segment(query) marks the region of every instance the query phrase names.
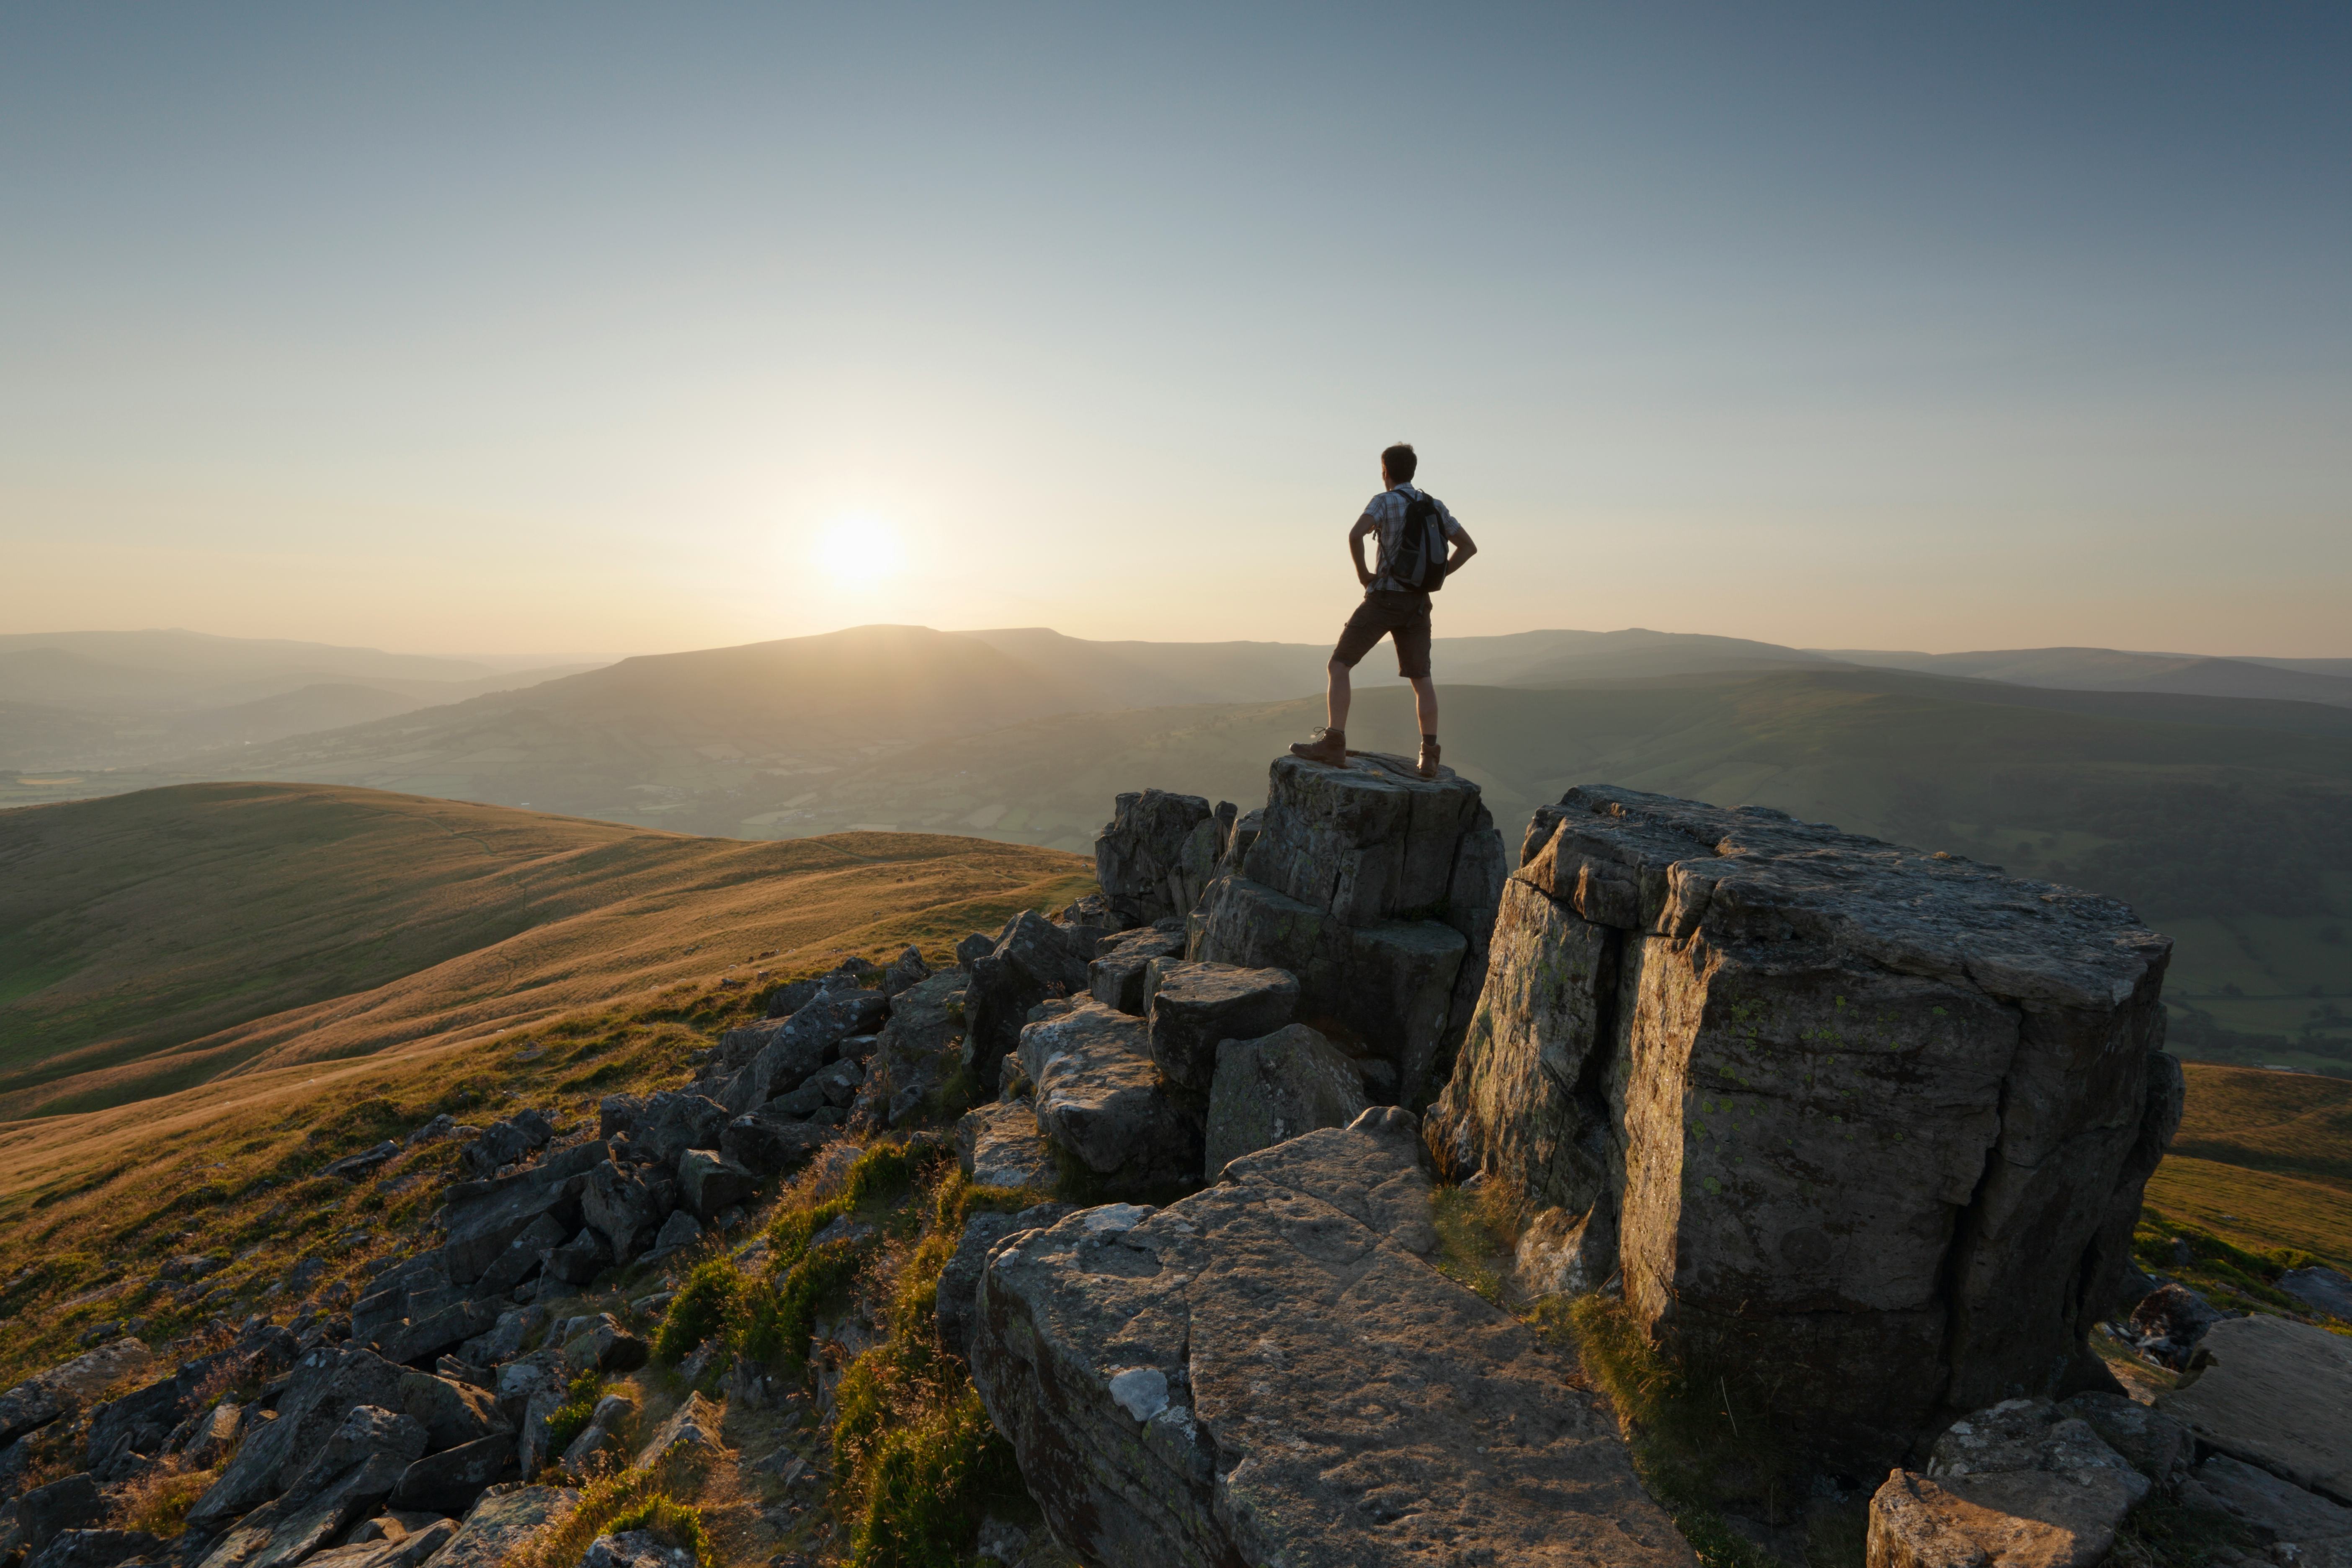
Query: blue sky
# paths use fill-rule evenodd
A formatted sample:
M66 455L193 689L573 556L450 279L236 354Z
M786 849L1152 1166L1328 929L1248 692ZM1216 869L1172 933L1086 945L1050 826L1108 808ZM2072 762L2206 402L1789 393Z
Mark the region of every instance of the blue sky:
M2352 656L2352 12L2331 6L899 7L26 5L0 19L0 631L149 624L452 651L648 651L783 637L878 619L1169 638L1328 638L1355 593L1340 549L1386 441L1407 437L1486 553L1444 597L1441 632L1639 625L1818 646L1950 648L2079 643L2218 652Z

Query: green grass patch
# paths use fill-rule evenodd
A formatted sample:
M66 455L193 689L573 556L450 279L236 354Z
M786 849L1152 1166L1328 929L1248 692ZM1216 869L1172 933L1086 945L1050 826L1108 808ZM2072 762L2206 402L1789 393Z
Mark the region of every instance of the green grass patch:
M694 1267L672 1300L654 1341L653 1355L665 1363L675 1364L706 1340L723 1330L735 1312L744 1289L744 1280L730 1260L723 1258L705 1261Z

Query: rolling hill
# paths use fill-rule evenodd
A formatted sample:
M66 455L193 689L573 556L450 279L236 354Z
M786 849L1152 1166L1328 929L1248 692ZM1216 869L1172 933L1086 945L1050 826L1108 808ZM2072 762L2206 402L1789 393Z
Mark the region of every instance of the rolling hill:
M480 1037L630 989L706 974L762 951L807 966L811 943L950 939L1022 906L1062 903L1092 880L1084 863L1035 847L919 836L761 843L708 839L446 801L321 786L206 784L0 814L0 1120L115 1105L245 1072Z
M1895 651L1823 650L1827 658L1856 664L2067 689L2129 691L2317 702L2352 707L2352 660L2284 660L2144 653L2090 647L2059 647L1930 655Z
M219 637L183 631L25 634L0 637L0 770L25 772L142 767L169 759L185 765L207 753L259 744L298 733L357 724L577 672L589 665L546 666L402 655L316 644Z
M2252 1251L2284 1247L2312 1251L2341 1266L2352 1265L2352 1084L2334 1079L2193 1063L2185 1065L2188 1090L2181 1129L2147 1189L2147 1205L2173 1220L2187 1221Z

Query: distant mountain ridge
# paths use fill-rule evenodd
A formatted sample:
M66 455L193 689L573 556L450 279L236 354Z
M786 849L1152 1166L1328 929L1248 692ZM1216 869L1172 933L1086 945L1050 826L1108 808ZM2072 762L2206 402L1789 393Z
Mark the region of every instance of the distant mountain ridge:
M2293 660L2150 653L2087 647L2053 647L2034 649L1989 650L1937 655L1876 650L1817 650L1822 657L1861 665L1958 676L2028 686L2084 690L2135 690L2189 695L2316 702L2352 707L2352 659Z

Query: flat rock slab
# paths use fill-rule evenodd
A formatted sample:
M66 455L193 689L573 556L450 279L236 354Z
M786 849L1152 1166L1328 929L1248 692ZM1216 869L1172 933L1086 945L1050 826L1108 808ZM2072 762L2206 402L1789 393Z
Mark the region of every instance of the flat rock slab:
M2123 1511L2110 1488L2086 1489L2061 1473L2028 1472L1959 1478L1942 1481L1896 1469L1874 1496L1869 1506L1868 1568L2092 1568L2106 1561L2113 1544L2116 1521Z
M1092 1563L1318 1568L1493 1563L1622 1568L1696 1562L1664 1512L1642 1492L1612 1420L1562 1378L1566 1369L1521 1325L1431 1268L1430 1185L1417 1164L1418 1127L1410 1114L1385 1109L1232 1163L1221 1184L1159 1211L1124 1204L1083 1211L999 1244L983 1273L972 1359L975 1382L1059 1538Z
M2157 1408L2187 1423L2205 1445L2344 1503L2352 1503L2352 1340L2284 1319L2255 1316L2214 1323L2200 1340L2199 1360L2211 1359L2185 1386L2159 1396Z
M1055 1163L1033 1110L1025 1101L989 1103L964 1114L955 1128L954 1138L961 1169L968 1179L979 1185L1050 1190L1056 1181Z

